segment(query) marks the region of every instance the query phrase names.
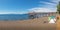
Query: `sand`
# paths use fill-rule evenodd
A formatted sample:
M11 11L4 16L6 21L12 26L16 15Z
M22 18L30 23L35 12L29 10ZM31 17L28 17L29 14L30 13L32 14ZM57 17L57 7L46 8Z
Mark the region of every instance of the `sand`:
M38 18L26 20L16 21L0 21L0 30L56 30L56 24L49 24L47 20L47 17L44 17L44 19L42 18ZM43 22L46 21L46 23Z
M57 30L60 30L60 20L58 21L57 22Z

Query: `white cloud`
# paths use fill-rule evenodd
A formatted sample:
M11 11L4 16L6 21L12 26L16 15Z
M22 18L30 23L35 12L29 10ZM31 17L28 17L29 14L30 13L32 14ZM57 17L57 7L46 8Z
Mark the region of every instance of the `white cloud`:
M60 0L50 0L50 2L42 1L38 2L42 4L39 5L44 4L46 4L42 6L44 7L40 7L38 4L39 7L37 7L29 9L30 11L39 12L56 12L57 10L57 8L56 8L59 1Z
M56 12L56 9L44 8L37 7L37 8L28 9L31 11L38 12Z
M41 1L40 2L40 3L48 5L55 5L57 4L49 2Z
M55 3L58 4L60 0L50 0L50 1Z
M38 2L43 4L48 7L50 6L55 7L56 7L59 1L55 0L50 0L50 2L42 1Z

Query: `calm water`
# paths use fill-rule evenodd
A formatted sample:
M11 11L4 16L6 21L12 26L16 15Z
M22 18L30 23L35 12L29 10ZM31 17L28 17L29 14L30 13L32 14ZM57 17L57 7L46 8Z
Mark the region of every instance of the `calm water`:
M28 19L28 14L0 14L0 20L8 21L9 20L24 20Z
M29 15L27 14L0 14L0 20L8 21L13 20L11 21L15 20L13 21L18 20L28 20L29 19ZM44 16L44 14L37 14L36 17L42 17L47 16L46 12Z

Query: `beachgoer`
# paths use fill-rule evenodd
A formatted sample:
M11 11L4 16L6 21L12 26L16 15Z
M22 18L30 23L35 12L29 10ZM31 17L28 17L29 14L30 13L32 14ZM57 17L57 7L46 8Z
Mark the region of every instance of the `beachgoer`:
M29 19L34 19L34 15L29 15Z
M58 22L59 18L57 15L57 20Z
M51 19L51 17L48 17L48 21L52 20Z

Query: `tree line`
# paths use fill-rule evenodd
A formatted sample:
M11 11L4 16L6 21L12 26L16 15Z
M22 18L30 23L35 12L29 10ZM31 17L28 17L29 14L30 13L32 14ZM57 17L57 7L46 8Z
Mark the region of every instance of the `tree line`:
M60 1L59 4L57 6L57 11L60 15Z

